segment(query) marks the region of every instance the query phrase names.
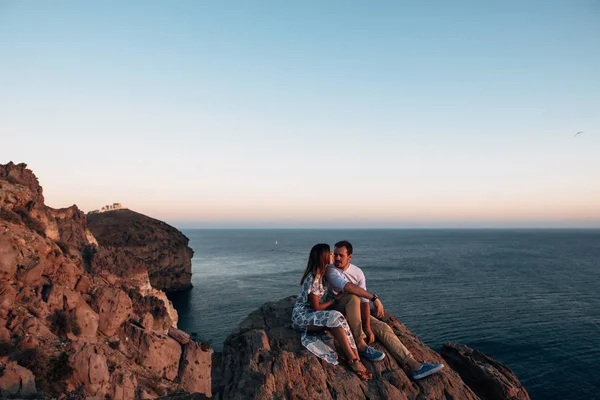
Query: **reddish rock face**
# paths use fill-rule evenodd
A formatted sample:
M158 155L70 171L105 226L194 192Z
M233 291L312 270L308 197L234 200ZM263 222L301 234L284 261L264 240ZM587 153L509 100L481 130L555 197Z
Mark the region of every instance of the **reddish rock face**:
M183 353L179 368L178 381L184 390L192 393L197 392L206 394L211 397L210 376L206 375L211 373L211 362L213 351L193 341L189 341L183 347Z
M194 382L195 387L210 391L210 364L204 359L213 351L201 352L188 351L184 359L180 343L161 333L177 326L177 314L163 291L151 287L146 267L122 248L99 248L95 238L87 229L84 214L74 206L58 210L44 206L42 190L36 178L23 164L10 164L0 167L0 397L57 397L65 394L70 398L112 398L116 399L153 398L181 389L182 385L176 381L179 372L206 377L206 383ZM129 318L133 321L142 320L145 326L135 327L126 333ZM142 248L136 257L152 259L156 253L143 254ZM199 368L179 368L183 361ZM151 246L144 249L153 252L155 248ZM193 387L186 379L186 387Z
M103 352L94 345L80 342L74 345L76 346L75 354L70 357L70 362L74 370L72 377L70 379L70 383L75 387L83 386L86 393L92 396L102 396L110 390L108 384L109 378L109 374L107 362Z
M110 271L121 276L128 274L130 270L135 270L138 265L143 265L147 269L152 287L166 291L173 291L191 288L191 259L194 251L188 246L189 239L175 228L163 222L129 210L123 209L87 215L87 225L98 241L99 246L109 248L114 257L109 263L117 269Z
M79 279L77 283L76 282L75 290L81 293L89 293L92 286L92 284L91 280L88 275L84 275L79 278Z
M121 290L112 287L105 286L98 288L95 292L95 306L98 311L99 317L99 330L104 334L108 336L114 335L122 324L132 315L133 309L131 300L128 295Z
M14 303L16 296L16 291L14 287L5 281L0 281L0 318L6 319L8 315L9 311ZM1 260L1 254L0 257Z
M452 368L446 368L437 374L416 382L411 380L408 375L388 353L384 360L373 363L365 361L365 366L373 372L374 380L363 382L343 364L335 366L322 361L310 353L300 343L300 333L291 328L291 316L294 298L288 298L275 302L266 303L248 316L226 340L221 359L213 368L213 392L218 397L230 399L274 399L314 398L325 399L345 398L350 399L402 399L406 400L447 399L474 400L479 398ZM429 348L396 319L386 313L384 320L388 324L417 359L425 359L431 362L443 362L442 358ZM387 352L377 341L374 346L378 349Z
M72 251L76 255L85 245L96 242L87 231L85 223L85 214L75 206L62 209L52 209L44 204L43 190L33 172L26 168L26 164L20 164L16 165L12 163L0 166L0 180L4 182L0 191L0 202L4 219L14 223L22 223L33 231L58 243L64 252Z
M0 378L0 395L4 398L13 398L17 397L28 398L36 395L37 393L35 382L35 377L31 371L18 365L16 362L12 361L5 366L2 376Z
M138 387L137 380L134 374L130 373L113 374L111 379L111 383L112 389L110 395L113 400L134 400L136 397L136 388Z
M0 318L0 343L6 343L10 341L11 332L6 328L6 320Z
M31 194L31 197L36 201L44 203L43 191L36 176L35 176L31 170L27 169L27 165L23 163L19 164L15 164L10 162L5 165L0 164L0 180L2 180L22 186L26 187Z
M18 250L18 246L14 241L6 228L4 230L0 230L0 278L8 279L12 278L15 274L17 266ZM0 287L0 299L2 295L2 290ZM0 307L2 307L1 303Z
M25 166L12 164L0 165L0 343L3 354L0 358L0 396L20 396L57 397L62 394L101 399L109 397L116 399L153 398L175 392L170 398L205 398L200 395L186 395L182 390L211 393L211 350L206 346L191 341L185 333L176 330L177 314L163 292L150 286L150 280L158 287L173 289L188 288L191 252L185 238L160 221L139 219L139 215L119 216L120 211L108 212L118 217L115 223L98 222L105 245L97 246L96 240L86 228L86 221L76 206L56 211L44 205L42 191L36 178ZM374 372L375 380L364 383L344 365L333 366L321 361L302 347L299 333L290 328L292 299L284 299L264 305L249 315L229 337L212 373L215 380L212 392L220 399L327 398L378 399L477 399L475 395L451 367L422 381L413 382L389 355L383 362L365 364ZM455 351L445 350L449 364L468 366L465 381L470 382L468 376L482 382L506 399L528 399L524 390L506 367L482 355L460 348ZM385 320L416 357L440 363L442 359L390 315ZM148 280L148 265L154 269ZM169 331L177 340L164 334Z
M182 351L181 347L177 341L165 335L153 334L143 329L132 324L128 324L125 330L122 340L128 348L130 354L137 362L156 374L170 381L174 381L177 376L180 358Z
M77 304L73 311L76 318L80 331L81 332L75 336L82 338L88 338L93 341L97 338L97 334L99 325L99 318L98 314L94 312L88 304L81 298Z

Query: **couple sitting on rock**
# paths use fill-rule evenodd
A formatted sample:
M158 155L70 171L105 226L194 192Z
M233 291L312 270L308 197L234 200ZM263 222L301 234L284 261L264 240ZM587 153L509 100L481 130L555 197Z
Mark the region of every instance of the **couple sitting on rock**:
M384 308L377 295L367 291L365 278L361 269L350 263L353 250L352 246L347 240L335 243L334 254L328 244L316 244L311 250L306 269L301 280L302 289L293 308L292 323L293 328L302 332L302 344L314 354L332 364L338 364L338 358L330 339L327 335L322 335L323 331L329 331L332 335L351 369L363 380L371 380L372 374L360 361L360 357L372 361L379 361L385 359L385 354L370 346L376 339L380 341L399 364L408 367L412 379L421 379L443 369L443 364L432 364L416 361L392 330L390 326L379 320L384 314ZM376 318L370 315L370 302L373 302Z

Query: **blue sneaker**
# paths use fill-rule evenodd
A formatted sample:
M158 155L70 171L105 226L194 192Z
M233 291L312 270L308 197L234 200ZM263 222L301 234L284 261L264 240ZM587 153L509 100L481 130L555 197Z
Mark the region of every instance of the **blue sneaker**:
M444 366L443 364L431 364L423 361L422 366L419 370L415 371L412 371L411 374L412 379L416 380L421 379L428 376L433 374L441 370Z
M367 345L364 351L358 351L360 357L366 359L370 361L379 361L384 359L386 355L383 352L379 351L372 347L368 346Z

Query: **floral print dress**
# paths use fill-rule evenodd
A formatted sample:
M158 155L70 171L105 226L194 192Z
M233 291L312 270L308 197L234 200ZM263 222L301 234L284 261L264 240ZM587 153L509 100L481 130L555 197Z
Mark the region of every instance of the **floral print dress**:
M323 296L326 291L322 283L321 279L316 279L310 274L303 284L299 295L294 306L292 317L292 327L297 330L302 332L301 337L302 345L315 355L334 365L338 365L338 359L332 337L324 332L310 333L306 331L308 325L330 327L328 328L342 327L345 331L352 349L356 349L356 345L348 324L343 314L338 311L330 310L315 311L311 308L308 295L313 294L320 298Z

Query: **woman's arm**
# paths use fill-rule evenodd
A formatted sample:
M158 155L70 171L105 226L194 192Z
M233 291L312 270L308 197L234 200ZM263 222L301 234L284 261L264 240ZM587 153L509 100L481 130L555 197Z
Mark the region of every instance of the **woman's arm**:
M308 296L310 305L311 307L314 311L318 311L325 310L332 306L335 300L336 299L331 299L324 302L320 303L320 298L314 294L310 293Z

